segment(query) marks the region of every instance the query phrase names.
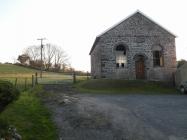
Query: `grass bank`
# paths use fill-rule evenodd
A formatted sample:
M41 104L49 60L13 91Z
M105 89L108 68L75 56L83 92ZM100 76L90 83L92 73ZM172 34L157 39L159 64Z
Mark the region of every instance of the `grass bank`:
M84 92L101 93L150 93L155 94L153 93L159 94L157 93L164 94L162 93L166 94L169 93L176 94L178 93L176 89L170 85L166 83L162 82L147 81L135 80L124 80L106 79L91 79L93 80L83 81L79 82L75 84L75 86L80 92Z
M21 135L23 140L53 140L57 139L57 135L56 128L51 118L51 114L49 113L48 109L43 106L37 94L38 93L42 91L42 87L38 86L36 88L29 91L22 92L19 99L11 104L7 106L7 107L0 115L0 120L3 120L7 122L16 128L18 133Z
M5 80L10 82L14 84L18 88L21 90L24 90L30 88L32 84L32 75L35 75L36 71L38 74L38 82L42 84L60 84L64 82L73 82L73 75L71 74L63 73L47 72L43 71L42 78L40 78L40 71L30 68L28 68L11 64L0 64L0 78L1 80ZM78 80L82 80L88 78L85 76L78 76L77 74L76 79Z

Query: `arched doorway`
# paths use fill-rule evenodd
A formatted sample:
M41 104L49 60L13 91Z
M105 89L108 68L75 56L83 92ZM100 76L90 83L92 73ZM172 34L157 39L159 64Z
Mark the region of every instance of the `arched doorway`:
M136 55L135 58L135 65L136 79L145 79L145 57L142 55Z

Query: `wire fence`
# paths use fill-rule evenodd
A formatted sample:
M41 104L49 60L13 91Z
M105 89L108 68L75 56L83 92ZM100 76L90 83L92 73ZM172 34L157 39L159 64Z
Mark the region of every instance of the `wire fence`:
M8 81L12 83L14 85L20 90L26 90L32 87L33 87L32 76L30 78L28 77L0 77L0 80Z
M75 73L67 75L68 74L58 74L54 73L50 74L44 74L41 79L40 75L38 73L34 73L36 74L24 77L24 74L23 76L13 77L14 76L6 77L0 77L0 80L3 80L11 82L14 85L20 90L26 90L32 87L33 87L38 84L61 84L69 82L70 83L76 83L76 82L90 79L90 77L89 75L83 76L78 75Z
M78 75L75 73L67 75L65 75L61 74L63 75L45 75L47 76L43 75L41 79L38 75L37 78L37 83L40 84L56 84L71 83L76 83L76 82L90 79L90 76L86 75L87 76Z

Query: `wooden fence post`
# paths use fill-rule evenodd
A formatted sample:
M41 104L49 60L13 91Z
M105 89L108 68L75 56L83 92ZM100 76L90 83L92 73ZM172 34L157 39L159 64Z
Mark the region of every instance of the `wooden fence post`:
M34 75L32 75L32 87L34 87Z
M73 72L73 83L76 83L76 74L77 73Z
M38 84L38 75L36 71L35 76L35 85Z
M17 85L17 77L15 80L15 88Z
M88 74L88 70L87 73L87 81L89 79Z

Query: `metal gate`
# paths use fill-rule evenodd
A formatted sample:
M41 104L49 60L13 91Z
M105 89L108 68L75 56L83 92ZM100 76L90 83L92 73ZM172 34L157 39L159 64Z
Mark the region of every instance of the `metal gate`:
M71 82L72 84L73 80L73 76L72 74L56 73L51 72L49 73L50 72L45 73L45 71L42 75L42 77L40 77L40 75L35 76L37 77L37 83L40 84L61 84L69 82Z

